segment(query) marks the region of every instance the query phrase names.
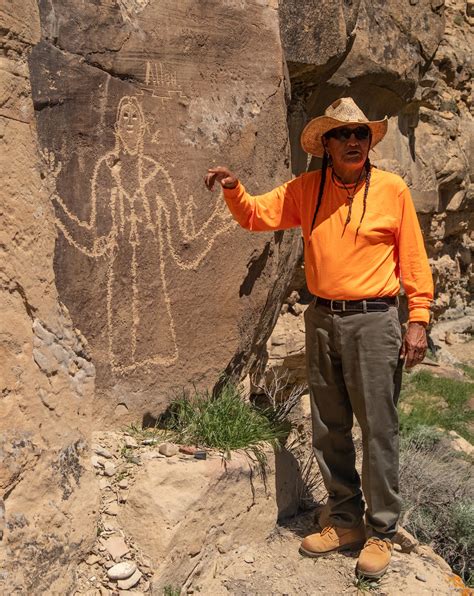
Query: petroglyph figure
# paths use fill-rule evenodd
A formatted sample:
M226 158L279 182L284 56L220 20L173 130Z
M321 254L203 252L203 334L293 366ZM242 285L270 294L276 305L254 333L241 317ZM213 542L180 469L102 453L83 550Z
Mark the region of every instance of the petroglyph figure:
M121 99L117 111L115 130L115 147L100 157L93 171L90 193L90 216L85 222L75 215L56 192L54 198L57 209L56 225L70 244L89 257L107 259L107 320L110 363L114 370L124 372L133 370L138 366L159 364L170 365L178 359L178 348L166 273L165 256L169 254L180 269L196 269L211 249L216 238L234 225L222 200L217 201L214 210L197 231L194 219L195 203L191 195L184 206L179 200L172 180L166 169L152 157L144 154L144 139L146 124L141 105L135 97L126 96ZM49 169L56 179L62 167L52 153L45 151L43 155Z

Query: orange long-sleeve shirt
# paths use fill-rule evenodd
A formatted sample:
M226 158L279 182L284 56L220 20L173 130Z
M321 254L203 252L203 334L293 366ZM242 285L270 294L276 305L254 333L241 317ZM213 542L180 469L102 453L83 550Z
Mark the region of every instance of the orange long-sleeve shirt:
M344 186L336 181L328 170L324 192L314 229L310 232L321 176L321 171L307 172L261 196L250 196L240 182L235 189L224 189L224 197L234 217L242 227L255 231L269 231L301 226L305 244L305 267L308 289L315 295L328 299L358 300L371 297L394 296L399 293L401 276L408 297L410 321L429 322L429 310L433 295L433 284L422 235L409 189L401 178L394 174L373 168L370 183L365 214L356 239L356 231L361 218L365 183L359 183L353 202L350 222L343 233L350 203Z

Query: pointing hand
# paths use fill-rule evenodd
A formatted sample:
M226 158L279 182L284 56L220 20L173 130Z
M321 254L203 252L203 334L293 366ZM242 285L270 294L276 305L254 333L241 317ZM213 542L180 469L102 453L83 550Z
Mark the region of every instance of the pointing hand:
M220 183L223 188L234 188L237 186L238 180L236 176L225 167L221 166L217 166L209 169L204 181L207 188L212 191L216 181Z

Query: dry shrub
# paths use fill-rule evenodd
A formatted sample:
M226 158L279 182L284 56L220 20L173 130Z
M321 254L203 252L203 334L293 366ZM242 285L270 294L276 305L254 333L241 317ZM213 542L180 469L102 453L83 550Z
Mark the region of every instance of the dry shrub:
M431 427L419 427L417 431L402 441L402 447L400 455L400 472L401 492L404 504L401 524L421 542L428 544L453 567L456 572L467 579L474 569L474 484L472 472L472 462L454 453L442 439L442 435Z

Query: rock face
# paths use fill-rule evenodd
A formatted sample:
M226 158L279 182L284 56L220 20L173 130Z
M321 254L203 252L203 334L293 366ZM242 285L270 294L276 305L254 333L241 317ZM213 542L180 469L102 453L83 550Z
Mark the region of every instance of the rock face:
M307 169L306 156L299 147L299 135L309 118L322 114L326 106L339 97L351 95L371 120L390 116L388 134L373 153L372 160L378 166L400 174L410 187L421 221L437 287L434 316L456 317L466 313L472 294L473 197L472 164L472 47L474 43L472 5L461 0L371 1L305 2L304 6L291 0L281 2L281 32L291 80L292 100L289 109L289 120L293 171L297 174ZM315 160L308 167L317 167Z
M53 198L58 236L53 263L60 296L89 343L97 373L96 420L135 419L148 410L155 415L164 408L170 388L215 382L222 370L243 370L268 337L297 255L291 234L251 235L236 227L219 192L208 193L202 181L208 167L222 163L234 169L255 194L289 178L289 157L285 119L283 60L276 7L263 2L245 7L190 2L140 1L82 5L72 0L40 2L42 41L35 47L30 62L40 142L56 189ZM257 53L262 68L254 68Z
M66 593L72 582L72 568L94 541L94 505L97 493L84 459L87 448L87 438L95 372L80 334L74 328L68 313L58 302L52 263L55 239L52 208L40 163L27 59L32 46L39 41L39 17L33 0L9 1L0 8L0 21L2 54L0 120L2 150L0 168L2 172L0 249L2 254L0 261L0 386L1 404L0 427L0 535L3 539L0 555L0 593Z

